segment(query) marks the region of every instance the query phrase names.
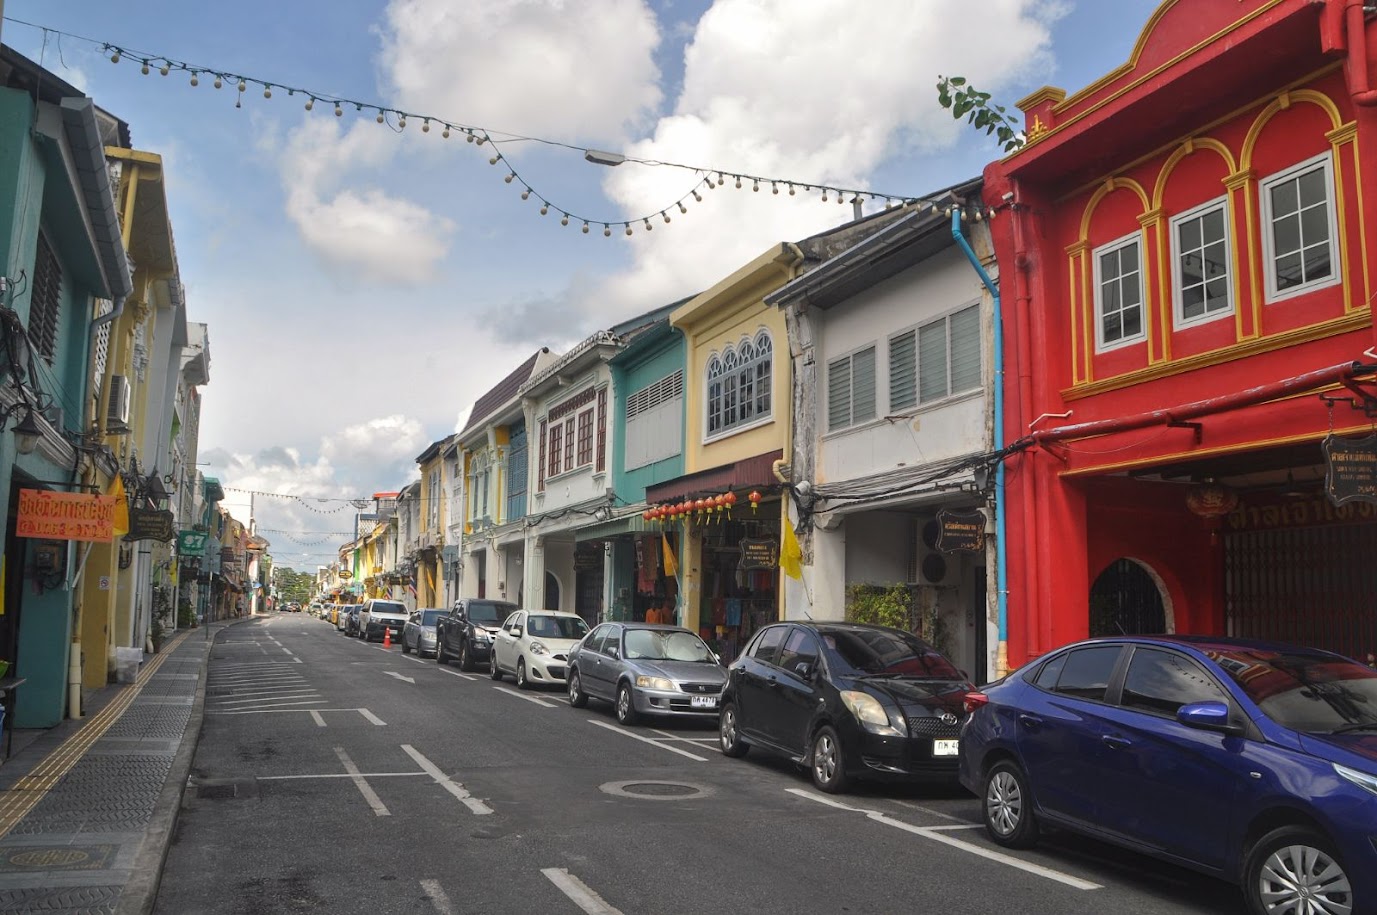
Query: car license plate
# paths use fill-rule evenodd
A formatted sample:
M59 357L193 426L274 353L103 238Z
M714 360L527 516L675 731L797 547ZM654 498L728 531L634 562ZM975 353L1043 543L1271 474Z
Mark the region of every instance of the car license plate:
M954 756L958 755L959 745L959 739L937 739L933 741L933 756Z
M691 708L702 708L711 709L717 707L717 697L713 696L693 696L691 699Z

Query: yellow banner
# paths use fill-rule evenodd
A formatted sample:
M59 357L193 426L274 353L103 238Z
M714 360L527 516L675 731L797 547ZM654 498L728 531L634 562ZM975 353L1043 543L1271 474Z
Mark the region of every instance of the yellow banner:
M16 529L17 536L30 538L100 542L110 542L113 537L115 498L110 496L25 489L21 488Z

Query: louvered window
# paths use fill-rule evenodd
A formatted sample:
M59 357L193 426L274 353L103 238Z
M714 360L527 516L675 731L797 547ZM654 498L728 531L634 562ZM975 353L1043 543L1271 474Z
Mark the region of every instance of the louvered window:
M916 370L917 363L916 340L916 331L910 330L889 339L889 404L891 414L917 406L917 393Z
M55 359L61 297L61 269L58 261L44 234L40 233L38 239L28 332L32 344L49 364Z
M624 469L630 470L657 462L679 454L682 448L683 420L684 372L678 370L634 392L627 397Z
M828 366L828 430L832 431L874 419L876 414L875 347L871 346L852 354L830 362Z
M917 371L919 402L926 403L979 388L981 384L981 342L979 305L972 305L944 318L919 327L917 342Z

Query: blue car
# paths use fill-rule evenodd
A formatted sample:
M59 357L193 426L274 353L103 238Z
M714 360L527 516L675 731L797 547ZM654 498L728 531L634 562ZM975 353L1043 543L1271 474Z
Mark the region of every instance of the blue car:
M1089 640L1064 647L968 696L959 750L960 781L981 799L985 827L992 840L1005 847L1031 847L1044 825L1092 836L1240 884L1252 913L1276 915L1353 915L1377 912L1377 671L1334 653L1279 644L1211 637L1153 636Z

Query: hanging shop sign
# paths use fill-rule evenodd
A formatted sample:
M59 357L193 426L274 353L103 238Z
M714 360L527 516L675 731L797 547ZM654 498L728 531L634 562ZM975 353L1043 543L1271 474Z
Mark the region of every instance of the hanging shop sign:
M177 551L180 556L187 557L199 557L204 556L209 536L208 532L192 530L183 530L178 533L178 542Z
M984 514L978 510L958 511L943 509L937 513L938 527L937 548L944 553L963 552L982 552L985 547L985 531L986 519Z
M126 541L153 540L166 542L175 538L174 514L169 510L152 510L135 508L129 510L129 532L123 536Z
M1377 433L1363 438L1346 438L1330 435L1323 441L1323 449L1326 459L1326 492L1335 506L1351 502L1377 503Z
M112 496L27 489L21 489L15 531L19 537L98 542L110 542L113 538L113 531L116 496Z
M779 546L775 539L761 539L743 538L740 542L741 557L740 562L740 568L744 570L759 569L773 569L778 567Z

